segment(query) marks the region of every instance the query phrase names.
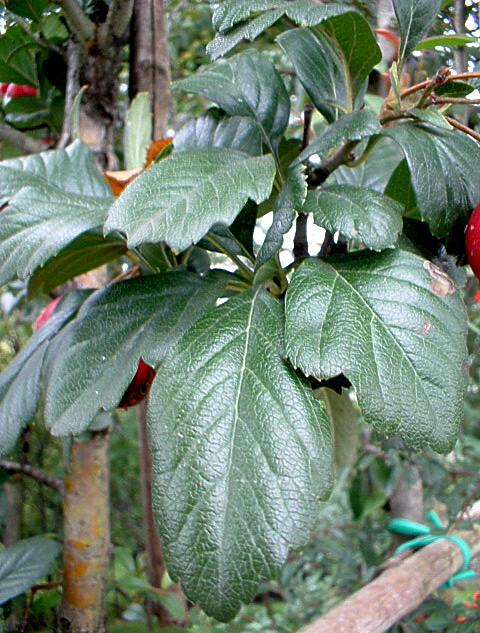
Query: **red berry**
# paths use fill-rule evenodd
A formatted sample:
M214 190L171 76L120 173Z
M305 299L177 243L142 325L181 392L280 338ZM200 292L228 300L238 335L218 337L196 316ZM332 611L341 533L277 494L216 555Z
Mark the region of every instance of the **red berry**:
M118 406L121 408L126 409L139 403L147 396L151 385L156 375L156 373L154 369L148 365L140 358L136 374L124 394Z
M466 251L468 261L476 277L480 279L480 202L471 215L466 227L465 237Z
M33 329L37 330L45 324L52 316L55 311L57 305L63 297L59 296L46 305L41 311L39 315L33 325Z
M30 96L37 97L37 88L27 85L21 85L13 83L10 83L7 88L5 93L5 97L16 98L23 96Z
M7 83L0 83L0 95L3 96L6 94L9 84Z

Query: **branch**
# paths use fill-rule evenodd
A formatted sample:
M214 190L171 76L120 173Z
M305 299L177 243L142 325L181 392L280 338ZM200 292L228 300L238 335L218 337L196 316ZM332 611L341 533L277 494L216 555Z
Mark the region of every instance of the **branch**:
M64 486L62 481L40 469L31 466L27 464L22 464L6 460L0 460L0 468L11 474L21 474L29 477L51 488L63 496L64 492Z
M79 45L75 38L71 38L67 47L67 69L65 97L64 116L61 135L56 148L65 148L70 142L72 135L72 128L73 106L76 96L79 91L80 63Z
M453 118L453 117L448 116L444 118L454 127L467 134L479 142L480 142L480 134Z
M131 20L133 10L134 2L133 0L112 0L106 20L108 33L116 39L120 39L124 37L126 33Z
M85 48L92 42L95 36L95 25L85 14L76 0L56 0L57 4L62 7L64 13L68 23L73 32L77 35L78 39L81 41Z
M0 123L0 141L6 141L28 154L37 153L45 150L46 146L39 141L17 130L9 125L4 123Z
M293 245L293 253L296 261L308 257L309 254L308 249L307 222L307 215L300 212L297 218ZM313 111L313 107L310 103L304 106L303 126L304 125L302 142L300 148L300 153L309 145L310 129Z
M463 556L458 547L451 541L441 540L421 549L407 558L395 557L396 565L389 568L374 580L327 613L302 630L302 633L376 633L382 633L420 605L425 599L459 570L463 563ZM471 532L456 533L470 544L473 559L480 555L480 527L476 526Z

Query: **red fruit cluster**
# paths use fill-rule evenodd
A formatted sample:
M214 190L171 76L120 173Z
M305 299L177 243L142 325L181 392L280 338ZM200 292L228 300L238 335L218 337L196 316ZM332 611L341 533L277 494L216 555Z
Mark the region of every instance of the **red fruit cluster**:
M156 374L155 370L147 364L140 358L136 374L123 396L118 406L121 408L126 409L139 403L147 396Z
M27 85L23 85L12 83L0 83L0 95L11 98L16 98L24 96L30 96L37 97L37 88Z
M476 207L471 215L466 227L465 237L466 251L468 261L476 277L480 279L480 202Z

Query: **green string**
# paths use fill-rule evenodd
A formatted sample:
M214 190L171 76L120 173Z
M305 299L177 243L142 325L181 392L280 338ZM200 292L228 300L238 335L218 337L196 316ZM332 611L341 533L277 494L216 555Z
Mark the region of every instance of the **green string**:
M456 545L460 551L463 557L463 563L459 571L450 578L441 588L447 588L451 587L457 582L473 578L477 576L476 572L469 568L471 560L471 552L470 545L464 539L459 536L446 534L442 523L439 517L435 511L431 510L427 515L427 519L435 530L443 531L439 534L433 534L429 526L406 519L392 519L388 525L388 530L393 533L414 537L409 541L400 545L395 551L395 556L409 549L417 549L423 547L440 540L448 540Z

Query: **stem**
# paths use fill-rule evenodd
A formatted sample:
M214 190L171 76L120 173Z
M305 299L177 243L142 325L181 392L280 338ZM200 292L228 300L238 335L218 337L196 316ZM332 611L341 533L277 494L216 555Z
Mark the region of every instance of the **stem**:
M85 14L76 0L56 0L58 5L62 7L64 13L68 23L73 33L75 33L86 49L93 40L95 36L95 25Z
M78 42L72 37L69 41L67 47L67 65L66 88L65 97L64 116L61 135L57 147L64 148L69 144L72 136L73 105L80 86L79 78L80 74L80 54Z
M28 154L38 153L46 149L45 145L39 141L17 130L9 125L4 123L0 123L0 141L5 141L13 145Z
M11 474L21 474L31 478L46 486L50 487L61 495L63 495L64 491L63 482L43 470L33 467L28 464L23 464L7 460L0 460L0 468Z
M296 261L297 260L303 259L309 256L308 246L307 223L307 215L304 213L299 213L297 218L293 246L293 253ZM303 136L300 148L300 153L308 146L310 137L310 131L313 111L313 107L310 103L304 106L303 127Z
M434 104L440 105L448 103L449 104L453 104L472 105L472 106L476 105L480 105L480 99L473 99L454 97L445 97L441 97L436 99Z
M447 121L454 127L467 134L473 138L480 143L480 134L463 124L458 121L452 117L446 116Z
M236 255L225 248L223 244L214 238L211 234L207 234L206 239L214 246L223 253L229 258L237 265L239 269L249 281L253 281L253 271L245 265L243 261Z

